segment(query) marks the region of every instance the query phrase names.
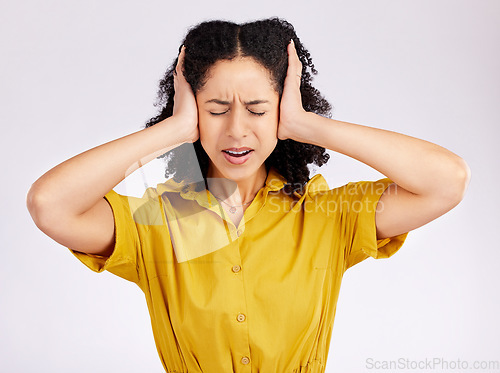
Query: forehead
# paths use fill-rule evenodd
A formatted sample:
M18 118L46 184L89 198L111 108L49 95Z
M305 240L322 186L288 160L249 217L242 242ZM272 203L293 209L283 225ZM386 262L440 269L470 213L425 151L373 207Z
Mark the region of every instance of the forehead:
M274 85L270 71L254 59L249 57L238 57L232 60L219 60L208 70L206 82L203 87L199 90L198 94L203 95L216 95L228 97L233 95L254 96L273 95L278 93L275 90Z

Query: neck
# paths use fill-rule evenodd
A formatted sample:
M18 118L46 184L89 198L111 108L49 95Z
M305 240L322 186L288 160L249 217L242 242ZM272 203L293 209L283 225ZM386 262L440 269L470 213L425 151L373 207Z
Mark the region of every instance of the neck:
M252 201L260 189L264 186L267 177L267 173L264 163L254 175L241 179L232 180L228 178L226 178L211 165L210 166L207 175L207 180L208 188L213 195L218 198L233 206L245 204Z

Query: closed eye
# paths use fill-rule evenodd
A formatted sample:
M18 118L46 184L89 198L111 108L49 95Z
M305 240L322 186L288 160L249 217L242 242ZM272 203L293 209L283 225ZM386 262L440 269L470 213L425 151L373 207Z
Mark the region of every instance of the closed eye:
M261 116L265 114L265 112L261 112L261 113L254 112L249 110L250 113L254 115Z
M253 115L260 116L262 116L266 113L264 112L254 112L250 110L248 111ZM217 112L210 112L211 115L216 116L222 115L228 112L230 110L228 110L224 112L215 113Z

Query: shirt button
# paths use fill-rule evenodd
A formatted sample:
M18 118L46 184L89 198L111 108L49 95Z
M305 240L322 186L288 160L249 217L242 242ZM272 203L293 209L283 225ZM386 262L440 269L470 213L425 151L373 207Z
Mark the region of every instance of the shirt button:
M241 314L238 314L237 319L240 323L241 322L245 321L246 317L244 314L240 313Z
M241 269L242 268L238 265L235 265L232 267L232 271L236 273L240 271Z
M243 358L242 356L241 363L247 365L245 364L249 364L250 360L248 357L244 356Z
M243 231L241 228L237 230L237 233L238 237L241 236L242 232L243 234Z

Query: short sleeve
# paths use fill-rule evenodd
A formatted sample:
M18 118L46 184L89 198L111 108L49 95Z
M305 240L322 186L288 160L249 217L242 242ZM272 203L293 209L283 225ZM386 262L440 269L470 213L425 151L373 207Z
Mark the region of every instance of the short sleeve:
M381 196L392 182L388 177L375 181L366 181L352 182L338 188L332 189L322 196L327 198L330 205L329 214L333 219L337 233L337 237L344 252L345 270L369 257L377 259L390 257L400 249L406 239L408 232L393 237L377 240L376 233L375 215L378 208L383 208L377 204Z
M111 256L107 257L99 255L88 254L69 249L81 262L93 271L100 273L106 270L116 275L132 282L139 283L138 262L138 257L140 249L140 241L136 223L134 219L129 201L132 197L123 196L111 190L104 197L110 205L113 212L115 228L115 244L113 252Z

